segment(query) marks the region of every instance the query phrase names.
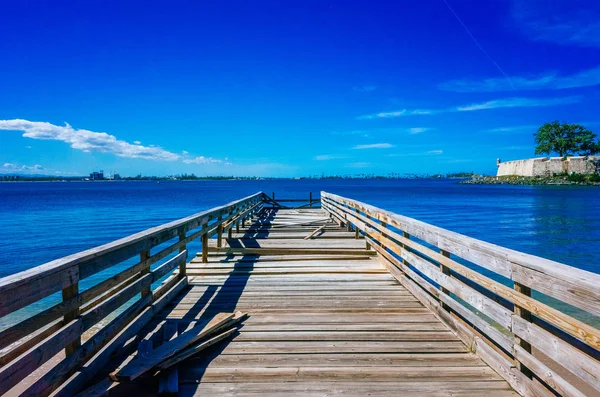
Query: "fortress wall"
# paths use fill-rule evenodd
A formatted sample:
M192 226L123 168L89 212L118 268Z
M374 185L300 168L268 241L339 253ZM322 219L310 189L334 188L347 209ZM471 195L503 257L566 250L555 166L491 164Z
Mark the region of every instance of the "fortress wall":
M591 174L600 171L600 156L590 156L588 158L581 156L576 157L570 157L568 160L569 165L568 168L570 173Z
M564 158L559 157L545 158L537 158L502 162L498 164L497 176L506 176L510 175L527 176L551 176L555 174L568 173L591 174L596 173L600 173L600 156L590 156L588 157L580 156Z

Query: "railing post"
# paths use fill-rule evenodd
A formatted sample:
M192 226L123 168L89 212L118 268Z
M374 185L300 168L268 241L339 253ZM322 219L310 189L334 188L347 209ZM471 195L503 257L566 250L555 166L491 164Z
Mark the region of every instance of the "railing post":
M222 247L222 238L223 228L222 219L222 215L219 215L218 219L217 238L217 247Z
M514 306L514 313L518 316L531 323L531 312L522 308L515 303ZM515 335L514 340L515 345L518 345L530 354L532 350L530 343L522 339ZM514 289L518 292L530 297L531 295L531 288L517 282L514 282ZM532 378L532 372L519 361L515 357L515 365L523 374L529 378Z
M369 242L368 238L365 238L366 246L366 250L370 250L371 248L371 246ZM371 217L367 214L366 213L366 218L369 219L371 219Z
M140 253L140 262L142 262L147 261L150 257L150 251L148 250L149 251L144 251ZM150 286L143 288L141 292L142 298L148 296L151 292L151 286ZM140 273L142 277L147 274L150 273L150 267L149 265L145 267L144 268Z
M78 282L77 282L67 287L62 290L62 296L63 302L76 298L79 293L78 288ZM65 347L65 354L68 356L72 354L76 349L80 347L81 343L81 336L80 336L70 344ZM79 316L80 313L79 304L75 309L69 312L65 313L64 317L64 323L65 325Z
M208 263L208 237L209 239L208 233L206 233L202 235L202 262L204 263Z
M228 237L226 238L231 239L232 237L232 227L231 220L229 221L228 232ZM229 212L229 216L233 216L231 215L234 214L234 211L233 210Z
M409 239L410 239L410 234L407 232L403 231L402 233L404 238ZM406 263L403 258L400 258L401 263ZM403 243L401 248L406 249L406 247Z
M440 270L441 270L443 274L447 275L450 278L451 274L450 268L442 264L440 264ZM439 250L443 257L450 258L451 253L445 250L441 249ZM440 290L448 296L450 292L445 288L441 286L440 285ZM445 310L450 311L450 307L444 303L442 301L442 306Z
M360 234L359 229L356 225L355 228L355 239L359 239L360 238ZM359 213L358 209L355 208L355 210L357 218L358 218Z
M179 269L179 277L181 278L185 277L186 273L186 265L187 257L185 260L181 262ZM184 240L185 240L186 236L185 232L179 234L179 240L180 242ZM186 249L186 245L184 245L179 248L179 253L183 253Z

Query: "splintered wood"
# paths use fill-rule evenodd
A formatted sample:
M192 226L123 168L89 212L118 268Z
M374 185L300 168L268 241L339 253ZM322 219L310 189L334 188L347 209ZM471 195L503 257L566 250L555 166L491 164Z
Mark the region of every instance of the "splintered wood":
M517 395L503 379L465 346L458 338L393 277L375 255L375 250L366 250L364 239L334 222L325 211L311 209L299 210L265 209L218 246L215 241L209 240L208 263L202 263L201 253L186 266L191 288L177 298L155 321L179 321L180 330L223 312L243 311L250 314L238 334L225 343L218 344L191 358L179 363L179 396L269 396L280 395L315 396L338 395L361 396L420 395L435 396L484 395L488 397Z

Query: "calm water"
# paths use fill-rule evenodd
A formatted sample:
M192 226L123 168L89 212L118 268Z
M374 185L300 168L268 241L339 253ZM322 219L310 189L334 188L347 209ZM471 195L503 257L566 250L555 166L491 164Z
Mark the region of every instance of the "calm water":
M276 198L306 197L311 190L315 196L322 190L351 197L380 207L480 239L598 273L600 269L600 187L552 187L530 186L462 185L453 180L349 181L326 181L292 180L288 181L209 181L187 182L105 182L33 183L0 183L0 277L8 275L190 214L214 207L259 191L276 192ZM190 252L200 249L197 245L191 245Z

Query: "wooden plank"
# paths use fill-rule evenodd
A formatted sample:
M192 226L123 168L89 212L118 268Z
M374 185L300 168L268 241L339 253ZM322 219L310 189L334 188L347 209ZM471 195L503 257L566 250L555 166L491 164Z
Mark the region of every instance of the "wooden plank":
M327 225L322 225L324 226L321 226L316 229L304 238L304 240L309 240L318 233L322 231L326 226Z
M169 272L184 263L187 257L187 250L183 250L179 254L163 264L158 267L152 271L152 282L156 282ZM181 275L181 269L180 272Z
M367 332L361 331L278 331L274 331L270 332L266 331L246 332L243 329L239 336L236 337L236 342L255 341L308 341L312 340L325 341L457 341L458 339L454 334L448 331L443 331L427 332L423 331L413 332L408 331L396 332L391 331L383 332L371 331Z
M79 270L77 266L66 266L56 271L34 270L35 268L0 279L0 317L4 316L52 294L76 284L79 280Z
M270 341L238 342L234 341L225 347L222 354L283 354L292 351L298 354L337 353L424 353L432 352L439 353L461 353L465 352L465 348L462 342L458 341L428 341L424 342L414 341L387 341L383 342L373 341Z
M515 282L534 288L540 292L564 302L584 310L597 316L600 316L600 293L592 291L587 283L581 283L579 279L567 278L563 276L558 277L550 274L546 274L542 271L534 269L530 269L523 266L514 266L512 275Z
M226 247L222 248L210 248L211 252L226 253L231 253L245 255L249 254L264 255L301 255L308 254L331 255L346 255L350 254L355 255L373 256L376 254L372 251L368 251L356 248L357 249L341 248L239 248Z
M164 343L153 351L151 355L141 360L135 360L117 372L110 375L113 380L123 381L131 381L142 375L149 370L161 362L167 359L186 347L205 337L234 317L234 313L220 313L210 320L205 320L191 330L181 335L172 341Z
M63 384L55 391L54 395L58 397L69 397L75 395L85 387L86 383L90 381L99 371L106 367L112 356L116 351L125 350L121 353L127 354L127 350L124 346L128 340L135 336L151 321L155 314L159 313L167 304L171 300L187 286L187 277L184 277L170 290L139 314L131 321L122 330L103 346L100 350Z
M572 373L595 388L600 393L600 362L584 353L536 325L529 322L516 315L513 318L513 324L512 328L515 335L530 343L536 349L538 349L547 356Z
M391 367L382 366L376 367L324 367L284 367L246 368L242 367L220 368L190 368L184 375L184 382L190 382L201 378L205 382L265 382L275 378L281 382L316 381L333 378L339 381L372 382L386 381L415 380L428 381L432 380L449 382L456 381L499 380L498 374L489 367L448 367L442 366L436 367L432 366L424 367L401 367L397 366Z
M217 343L230 337L236 333L237 329L233 328L218 334L197 345L187 349L169 358L162 362L157 365L157 369L162 371L166 370L191 357L216 344Z
M481 359L474 354L468 353L430 353L426 354L396 353L380 353L348 354L342 353L333 355L321 353L311 354L299 354L292 351L283 354L230 354L214 356L200 356L189 363L189 366L200 368L210 367L214 368L241 367L253 367L257 368L272 367L356 367L377 367L382 366L386 367L399 366L406 367L410 366L421 367L433 366L460 367L485 367L486 365Z
M443 397L515 397L519 395L509 389L505 382L491 381L456 381L452 382L438 381L423 382L419 381L365 382L346 381L340 382L321 381L301 382L279 382L275 380L268 383L233 382L213 383L191 383L182 385L180 395L190 397L233 395L240 397L273 396L291 395L303 397L346 396L359 397L363 396L382 397L388 397L393 395L412 396Z
M527 377L520 371L505 357L500 354L482 339L475 337L475 341L474 345L476 352L481 358L503 378L521 395L525 397L554 397L555 395L538 382L533 381Z
M101 304L95 307L81 316L83 331L87 330L128 301L145 288L150 286L152 279L152 274L147 274L132 284L128 286Z
M83 320L77 319L64 326L61 330L48 337L24 353L12 362L0 369L0 396L6 393L23 379L34 371L41 365L49 360L61 350L82 334L83 330Z
M160 374L159 379L159 386L158 390L159 394L178 394L178 379L179 373L177 368L170 368L170 369ZM177 322L167 321L163 329L163 341L171 341L178 336L177 324L175 323Z
M541 380L547 384L560 395L578 397L585 397L585 394L578 390L566 380L544 364L540 360L533 356L526 350L519 345L515 345L514 349L515 358L526 366L530 370L538 376Z

